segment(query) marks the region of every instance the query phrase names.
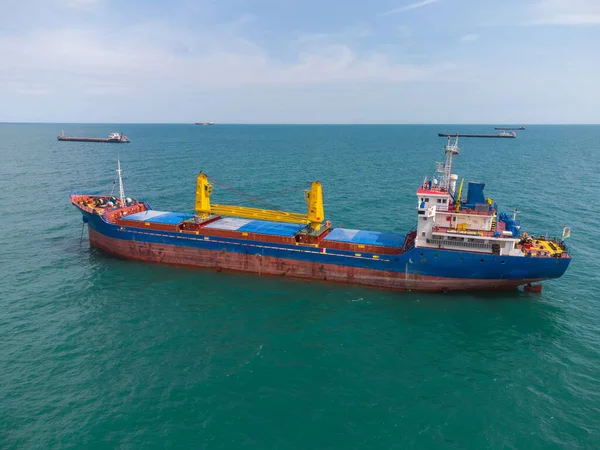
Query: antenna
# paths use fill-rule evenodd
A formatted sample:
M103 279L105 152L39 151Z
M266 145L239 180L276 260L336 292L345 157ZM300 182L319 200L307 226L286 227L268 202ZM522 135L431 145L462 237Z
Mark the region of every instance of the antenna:
M119 183L119 192L121 204L121 207L125 206L125 197L122 179L121 175L122 175L119 156L118 158L118 165L117 172Z
M451 138L452 137L448 136L448 140L446 145L444 149L446 160L442 163L438 161L436 171L440 176L441 180L440 181L439 186L454 196L454 192L450 192L451 190L451 182L450 177L452 174L452 162L453 156L459 155L458 146L458 134L455 138L454 143L451 142Z

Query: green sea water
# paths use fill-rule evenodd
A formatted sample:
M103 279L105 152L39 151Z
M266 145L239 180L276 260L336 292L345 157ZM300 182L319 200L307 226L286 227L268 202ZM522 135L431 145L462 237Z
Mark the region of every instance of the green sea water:
M126 196L147 200L156 210L193 211L196 175L200 169L216 180L213 202L268 206L302 212L305 208L301 186L318 179L324 184L326 217L336 226L406 233L416 222L416 188L442 156L445 141L437 132L493 132L492 126L338 126L50 125L4 124L0 126L0 444L1 449L59 448L336 449L600 449L600 252L597 241L600 158L598 147L599 126L529 126L514 139L463 139L455 171L468 179L487 182L486 193L510 214L516 207L524 231L557 236L566 222L573 229L569 244L574 259L563 278L545 283L541 295L516 291L469 294L396 293L334 284L171 267L120 260L90 248L86 234L80 242L82 221L67 197L72 189L112 190L118 154L123 167ZM104 136L113 131L123 131L132 141L127 145L57 142L62 128L67 135Z

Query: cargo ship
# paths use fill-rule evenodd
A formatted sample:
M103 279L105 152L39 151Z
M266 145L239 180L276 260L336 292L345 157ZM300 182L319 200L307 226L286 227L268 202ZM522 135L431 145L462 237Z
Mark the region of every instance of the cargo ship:
M107 138L81 137L73 137L65 136L63 131L62 135L57 136L57 140L62 141L90 142L116 143L130 143L128 137L119 133L110 133Z
M214 125L214 123L212 122L196 122L195 125L200 125L207 126Z
M456 133L452 134L444 133L438 133L438 137L458 137L479 138L517 138L516 132L513 131L509 133L504 131L497 134L474 134Z
M572 259L565 244L565 228L561 239L529 235L522 231L515 215L499 212L495 202L484 195L484 182L468 182L467 195L463 195L464 177L457 188L458 176L453 173L453 158L458 155L458 138L444 146L445 159L437 164L433 177L424 179L416 191L415 213L416 225L405 234L334 227L329 220L324 220L323 190L320 181L312 182L305 194L308 209L305 214L211 203L212 184L206 174L199 172L196 181L195 212L175 212L152 209L148 202L125 197L119 160L117 164L119 196L72 193L69 200L82 213L83 225L87 224L90 245L122 258L157 263L243 272L266 275L328 281L402 291L434 291L491 290L522 287L541 290L541 285L533 283L562 277Z
M517 127L496 127L493 129L498 130L508 130L506 131L515 130L525 130L525 128L524 126L521 126Z

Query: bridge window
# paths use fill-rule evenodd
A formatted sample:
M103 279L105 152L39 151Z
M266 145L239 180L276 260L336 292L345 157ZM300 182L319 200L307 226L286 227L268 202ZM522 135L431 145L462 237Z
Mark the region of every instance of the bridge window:
M429 202L429 198L425 198L425 202Z
M443 199L443 203L447 203L447 199Z

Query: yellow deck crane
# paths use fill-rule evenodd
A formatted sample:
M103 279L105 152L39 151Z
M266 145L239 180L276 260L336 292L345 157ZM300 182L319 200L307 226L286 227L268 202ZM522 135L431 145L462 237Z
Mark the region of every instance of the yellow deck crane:
M462 178L458 191L456 195L455 204L455 210L457 213L460 209L461 205L461 200L462 190L464 182L464 178Z
M312 182L310 190L305 190L305 197L308 207L307 215L289 212L246 207L216 204L211 204L210 199L212 191L212 185L208 180L207 175L200 172L197 178L195 211L202 218L206 218L212 215L217 215L248 218L253 219L292 223L300 223L310 225L313 230L319 230L324 219L324 211L322 187L320 181Z

